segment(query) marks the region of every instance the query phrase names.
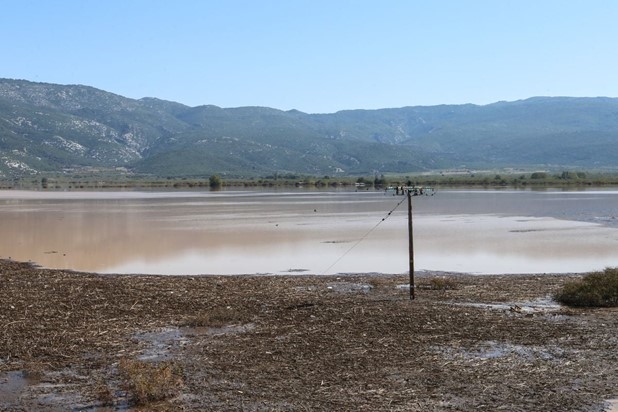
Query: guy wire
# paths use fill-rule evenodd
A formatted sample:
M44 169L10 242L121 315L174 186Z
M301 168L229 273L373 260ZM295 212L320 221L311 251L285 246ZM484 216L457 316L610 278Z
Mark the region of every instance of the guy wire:
M383 222L405 201L407 197L405 195L402 200L396 204L394 208L390 210L384 218L383 218L365 234L358 240L346 251L333 263L325 270L321 273L324 275L338 263L361 242L365 239Z

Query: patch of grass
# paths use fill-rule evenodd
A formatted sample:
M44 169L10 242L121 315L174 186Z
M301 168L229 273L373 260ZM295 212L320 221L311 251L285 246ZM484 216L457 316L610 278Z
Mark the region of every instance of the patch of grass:
M559 302L568 306L593 307L614 307L618 306L618 267L614 268L608 268L599 272L592 272L585 275L582 279L570 282L564 285L562 289L554 295L554 299Z
M429 281L419 284L418 287L419 289L436 290L450 290L457 289L457 282L453 279L445 277L436 277L429 279Z
M95 396L100 402L100 406L110 406L114 405L114 396L113 392L108 385L101 381L97 383L94 389Z
M149 403L163 400L174 396L178 393L183 382L179 368L172 363L168 362L164 362L156 364L138 360L122 359L119 363L119 371L124 380L127 391L132 394L134 402L139 405L144 405Z
M393 286L392 285L392 279L387 278L383 278L375 277L377 278L372 278L367 281L367 284L371 286L372 288L377 289L383 287Z

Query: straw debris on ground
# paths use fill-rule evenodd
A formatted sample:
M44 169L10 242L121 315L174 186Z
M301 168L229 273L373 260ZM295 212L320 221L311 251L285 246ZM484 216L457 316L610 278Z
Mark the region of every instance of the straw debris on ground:
M618 398L618 308L565 308L550 300L558 289L579 275L508 275L480 276L428 273L417 276L416 300L408 300L407 276L371 275L313 276L191 276L101 275L37 268L25 263L0 260L0 410L245 410L532 411L603 411L607 399Z

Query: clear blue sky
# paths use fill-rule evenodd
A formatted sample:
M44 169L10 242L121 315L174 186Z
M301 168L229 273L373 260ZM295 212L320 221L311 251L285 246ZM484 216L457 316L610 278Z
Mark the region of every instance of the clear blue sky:
M481 104L539 96L618 96L618 1L614 0L354 0L0 0L0 77L64 84L84 84L132 98L155 97L191 105L213 104L221 107L266 106L284 110L295 109L311 113L328 113L346 109L369 109L423 105L472 103Z

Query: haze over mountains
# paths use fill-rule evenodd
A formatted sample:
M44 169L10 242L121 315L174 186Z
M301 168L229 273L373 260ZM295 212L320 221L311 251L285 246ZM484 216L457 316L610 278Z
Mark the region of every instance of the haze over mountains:
M193 107L154 98L131 99L86 86L37 83L22 80L0 79L0 177L10 177L49 172L72 172L85 168L126 168L131 171L159 176L208 176L215 173L231 177L255 177L275 174L343 175L416 172L455 168L499 168L503 167L536 168L616 169L618 154L618 98L537 97L515 102L500 102L484 106L468 105L423 106L373 110L351 110L328 114L311 114L260 107L221 108L213 105Z

